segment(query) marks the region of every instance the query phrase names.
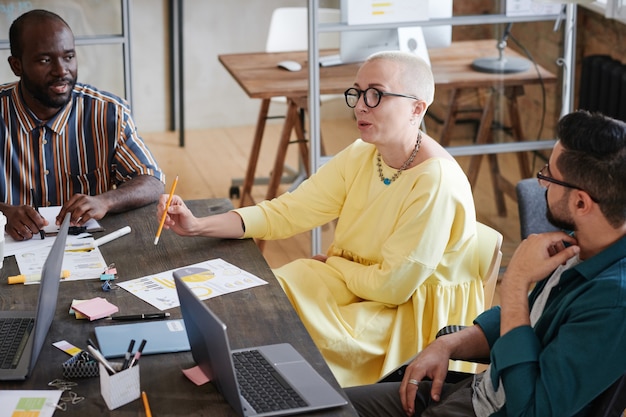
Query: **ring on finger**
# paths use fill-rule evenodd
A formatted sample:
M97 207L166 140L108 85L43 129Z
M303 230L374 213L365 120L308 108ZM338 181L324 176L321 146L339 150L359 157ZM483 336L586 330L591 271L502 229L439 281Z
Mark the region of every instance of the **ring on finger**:
M419 381L415 379L409 379L408 382L410 384L416 385L417 386L419 385Z

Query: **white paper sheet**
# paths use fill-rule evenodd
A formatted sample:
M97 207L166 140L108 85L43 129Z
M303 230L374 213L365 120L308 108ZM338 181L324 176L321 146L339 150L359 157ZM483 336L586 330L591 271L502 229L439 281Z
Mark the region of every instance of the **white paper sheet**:
M91 237L82 237L78 236L68 236L63 260L62 269L70 271L70 276L63 281L68 281L88 279L99 279L107 265L99 249L94 244L94 239ZM15 253L16 261L21 274L27 275L32 274L40 274L47 256L55 239L54 237L48 237L42 240L37 240L38 244L28 245Z
M266 284L267 282L219 258L188 266L200 268L203 272L190 276L185 281L201 299L205 299ZM126 290L157 308L163 310L180 306L173 278L173 272L181 268L177 268L167 271L119 283L118 286Z
M0 417L8 417L26 415L32 417L52 417L63 391L59 390L2 390L0 393Z

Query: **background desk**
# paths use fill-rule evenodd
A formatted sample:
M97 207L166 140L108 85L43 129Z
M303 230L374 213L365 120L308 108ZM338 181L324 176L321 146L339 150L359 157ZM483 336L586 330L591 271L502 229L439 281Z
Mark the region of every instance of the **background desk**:
M252 53L219 55L219 60L250 98L260 98L262 102L249 161L241 193L241 206L254 203L249 193L253 184L270 98L284 95L288 100L287 114L269 183L266 199L276 196L283 170L286 149L293 129L298 127L298 110L306 105L308 93L308 52L268 53ZM540 66L522 73L501 75L477 72L471 69L471 64L475 58L497 55L495 40L453 42L450 47L429 50L436 88L451 89L451 102L440 139L443 146L448 146L452 129L456 120L457 99L461 89L484 89L486 98L476 139L476 144L492 143L491 129L494 113L495 99L502 94L507 99L515 141L523 141L524 139L517 109L517 97L523 94L525 85L555 83L556 76ZM320 94L341 94L353 84L360 63L320 68ZM304 68L297 72L290 72L277 68L277 63L282 60L295 60ZM473 160L468 175L473 186L476 179L482 155L476 155ZM525 154L520 154L520 165L521 179L530 176ZM490 161L495 179L499 175L495 155L491 155ZM502 197L503 180L499 178L494 183L498 196ZM505 56L521 56L510 49L506 49ZM308 155L306 146L301 146L301 156ZM304 139L301 131L297 130L298 138ZM322 56L336 51L322 51ZM511 187L504 187L507 192ZM308 162L308 157L303 160Z
M205 302L228 324L232 349L263 344L289 342L306 357L319 372L337 388L337 383L258 249L252 240L225 240L205 238L180 237L164 229L157 247L153 245L157 225L155 204L131 212L106 216L101 222L107 233L127 225L132 226L131 234L103 245L101 249L106 262L115 262L119 276L118 280L123 281L215 258L221 258L265 280L269 284L209 299ZM123 289L103 292L99 280L61 282L56 315L34 371L25 382L0 382L0 389L49 389L47 383L62 376L61 363L70 357L50 344L63 339L84 349L88 338L96 339L93 330L96 325L113 324L102 320L92 322L77 320L67 313L72 299L103 297L119 307L122 314L133 314L157 311L156 309ZM153 414L157 416L235 416L234 412L210 383L197 387L182 374L181 370L195 365L190 352L143 356L140 361L141 389L147 392ZM110 412L100 394L99 378L75 379L78 384L73 391L87 399L76 405L69 404L66 412L57 411L55 415L70 416L131 416L144 415L141 400L134 401ZM14 258L5 259L0 280L0 309L26 309L34 307L38 290L36 285L7 285L7 277L19 273ZM229 199L187 201L190 208L198 215L216 214L232 208ZM356 415L351 405L312 415L346 416ZM181 318L179 307L168 310L174 318Z

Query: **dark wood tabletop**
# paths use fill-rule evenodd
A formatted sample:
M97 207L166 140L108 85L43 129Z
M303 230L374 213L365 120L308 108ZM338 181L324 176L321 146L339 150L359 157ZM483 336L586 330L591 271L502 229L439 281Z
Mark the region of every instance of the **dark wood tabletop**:
M128 225L133 229L130 234L103 245L100 249L106 262L115 264L120 282L217 258L221 258L265 280L268 284L216 297L205 301L227 323L232 349L259 345L286 342L290 343L334 386L342 392L328 367L292 307L262 255L252 240L228 240L194 237L180 237L168 230L163 230L157 247L153 243L158 224L155 204L125 213L108 215L100 221L106 232L94 234L96 238ZM61 339L86 350L87 338L95 339L94 326L119 324L103 319L92 322L76 319L68 313L72 299L102 297L119 307L120 314L133 314L157 312L156 308L121 288L107 292L103 291L99 280L61 282L56 315L34 371L26 381L0 382L0 389L39 390L51 389L47 383L63 377L62 364L70 356L51 345ZM181 370L195 366L190 352L142 356L140 363L140 387L148 394L153 416L235 416L234 412L211 384L196 386L185 377ZM100 393L99 377L71 380L78 384L72 390L86 399L76 404L69 404L66 412L57 411L55 415L70 416L145 416L142 401L138 399L113 411L109 411ZM0 275L0 309L33 309L37 299L38 285L8 285L7 277L19 273L14 257L7 257ZM201 216L220 213L233 208L228 199L207 199L186 202L195 214ZM357 415L349 405L324 412L312 413L306 415L351 416ZM172 319L181 318L180 308L169 309Z

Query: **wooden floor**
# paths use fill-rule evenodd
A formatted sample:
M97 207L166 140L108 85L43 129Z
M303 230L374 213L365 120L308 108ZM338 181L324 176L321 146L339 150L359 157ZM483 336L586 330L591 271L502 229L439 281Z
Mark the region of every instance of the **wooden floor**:
M228 199L232 178L240 178L244 175L255 126L245 126L192 131L186 131L185 138L186 146L182 149L178 144L177 132L144 133L143 137L167 175L166 190L170 188L171 182L177 174L179 178L176 192L185 199L194 199L215 197ZM488 164L484 158L474 193L478 220L500 231L504 235L502 268L506 266L509 258L519 242L519 227L516 203L510 198L505 198L508 212L507 217L499 217L495 207ZM271 267L277 267L291 260L312 255L309 233L284 240L266 243L264 253ZM331 155L358 137L358 132L352 119L323 120L321 129L326 150ZM281 126L280 122L271 122L266 129L257 175L265 176L270 172ZM500 154L499 159L503 174L514 183L520 178L515 154ZM458 126L457 144L464 144L472 134L469 127ZM297 149L292 145L287 158L289 166L297 167ZM257 202L263 199L267 187L259 185L254 187L253 196ZM329 241L332 231L330 225L322 231L324 249ZM469 164L469 157L459 157L458 160L465 170ZM532 172L536 172L545 162L536 159ZM437 126L427 127L429 133L436 137ZM233 206L239 206L238 200L233 200ZM283 189L287 190L291 184L284 184Z

